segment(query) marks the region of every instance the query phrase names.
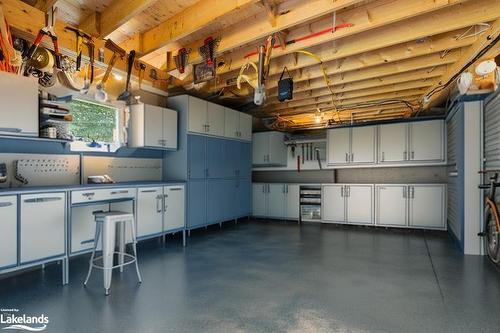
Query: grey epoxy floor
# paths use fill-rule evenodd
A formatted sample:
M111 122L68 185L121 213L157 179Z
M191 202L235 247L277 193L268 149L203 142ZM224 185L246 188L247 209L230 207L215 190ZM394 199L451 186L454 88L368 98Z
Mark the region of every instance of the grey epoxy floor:
M445 233L431 233L315 225L298 226L293 223L255 221L195 232L189 240L189 246L183 250L178 240L169 239L165 245L152 241L140 244L140 264L144 283L138 287L132 267L114 276L110 297L104 297L100 272L95 273L86 289L81 286L87 267L87 256L71 260L70 285L60 287L60 271L57 265L0 280L0 308L18 308L25 314L45 314L50 318L49 332L338 332L500 332L500 271L483 258L462 256Z

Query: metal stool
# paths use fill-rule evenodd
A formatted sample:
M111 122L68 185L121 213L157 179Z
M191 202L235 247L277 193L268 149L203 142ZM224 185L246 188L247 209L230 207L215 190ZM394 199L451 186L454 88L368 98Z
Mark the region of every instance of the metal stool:
M94 242L94 246L90 260L88 273L83 286L86 286L94 267L103 270L105 294L109 296L109 291L111 283L112 274L112 270L116 268L120 268L120 272L123 272L123 266L135 263L136 270L139 282L142 283L142 279L140 273L137 260L137 254L136 243L137 243L135 226L133 214L119 211L111 211L107 212L94 212L96 225ZM125 236L126 226L128 222L131 226L132 236L133 255L125 252L126 243ZM102 256L96 258L95 256L100 236L102 241ZM117 253L115 250L116 230L119 226L118 237L119 235L119 249ZM118 264L114 266L114 255L118 254ZM96 262L102 258L103 263L102 266L97 265ZM125 262L125 258L130 259Z

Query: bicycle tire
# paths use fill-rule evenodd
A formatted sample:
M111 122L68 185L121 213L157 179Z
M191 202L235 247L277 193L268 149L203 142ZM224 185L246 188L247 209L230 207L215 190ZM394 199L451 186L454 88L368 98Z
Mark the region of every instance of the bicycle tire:
M484 237L483 242L485 250L490 260L497 265L500 265L500 233L497 229L495 217L491 212L490 206L486 206L484 213Z

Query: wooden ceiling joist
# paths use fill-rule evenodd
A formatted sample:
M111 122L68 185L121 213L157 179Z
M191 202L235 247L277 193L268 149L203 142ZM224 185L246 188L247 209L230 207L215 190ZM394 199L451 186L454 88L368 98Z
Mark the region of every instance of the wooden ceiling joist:
M427 91L424 96L428 96L431 92L447 82L474 58L484 48L491 44L500 34L500 19L497 19L491 26L490 30L480 36L478 40L471 46L467 50L460 58L458 61L448 68L447 72L443 74L439 81ZM430 98L426 99L424 104L427 106L435 106L437 101L440 101L448 91L448 89L443 89L433 94ZM500 46L498 48L489 54L485 54L484 57L497 57Z
M49 11L56 3L59 0L37 0L34 5L34 7L40 10L45 13Z
M110 6L100 13L96 12L93 13L82 21L79 27L84 31L91 34L96 37L106 37L125 23L155 3L158 0L129 0L125 1L113 1Z
M45 13L29 5L17 0L0 0L0 4L3 8L4 13L7 20L14 32L18 32L24 36L32 38L38 33L39 29L45 26ZM71 52L75 52L76 38L75 33L66 29L68 24L58 20L55 25L55 29L58 39L60 47ZM143 81L151 82L155 87L166 90L166 82L167 75L162 71L147 64L146 69L146 74L152 69L157 70L157 80L152 80L146 76ZM103 47L105 43L103 39L94 39L96 49L105 49L105 55L104 59L107 64L113 53ZM118 59L115 68L126 72L126 63L127 59ZM52 43L48 43L44 40L44 46L48 48L52 48Z
M332 80L333 86L339 86L332 91L336 92L342 92L353 91L373 87L401 83L410 81L428 79L438 77L444 74L446 70L446 66L444 65L435 68L433 67L415 70L411 71L387 76L379 77L367 78L363 80L351 83L343 84L345 83L339 84ZM304 81L294 84L294 96L302 96L299 94L303 92L310 93L315 90L325 89L325 83L323 79L315 79L310 81ZM273 89L268 95L268 104L274 104L279 102L276 97L277 95L277 89Z

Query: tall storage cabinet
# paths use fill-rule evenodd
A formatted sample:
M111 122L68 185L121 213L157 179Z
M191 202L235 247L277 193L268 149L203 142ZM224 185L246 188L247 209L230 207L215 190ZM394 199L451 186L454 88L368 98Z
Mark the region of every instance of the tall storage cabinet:
M0 269L16 265L17 261L17 196L0 196Z
M169 180L178 180L187 181L187 230L251 215L251 162L252 144L242 135L237 135L242 132L241 119L247 119L247 115L232 114L238 112L189 96L184 95L169 98L167 102L169 107L179 112L179 146L177 151L165 153L165 165L170 166L164 170L164 179ZM233 128L234 135L229 137L226 128ZM234 119L227 119L226 115L233 116Z

